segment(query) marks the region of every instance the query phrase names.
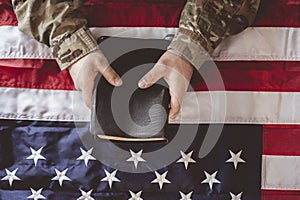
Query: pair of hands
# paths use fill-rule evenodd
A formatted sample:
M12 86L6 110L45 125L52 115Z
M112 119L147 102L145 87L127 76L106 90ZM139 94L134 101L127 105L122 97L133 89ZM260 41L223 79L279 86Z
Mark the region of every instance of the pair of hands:
M169 86L170 96L171 96L170 105L169 118L175 118L180 110L182 99L187 90L191 77L193 73L193 66L189 62L177 55L167 50L161 57L155 65L149 72L145 74L143 78L139 81L138 86L143 89L149 88L161 78L165 80ZM70 74L74 82L76 89L81 90L85 102L89 108L91 108L92 102L92 95L94 84L95 78L99 72L102 73L103 77L112 85L117 87L122 85L122 80L109 64L107 60L101 51L97 49L97 51L91 53L82 58L72 65L69 69Z

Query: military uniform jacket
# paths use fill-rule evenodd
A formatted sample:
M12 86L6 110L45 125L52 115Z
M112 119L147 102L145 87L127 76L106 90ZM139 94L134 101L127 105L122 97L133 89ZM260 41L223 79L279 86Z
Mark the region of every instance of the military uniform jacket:
M82 0L12 0L13 5L18 21L18 26L21 31L41 42L49 46L54 57L62 70L67 68L78 60L91 52L99 49L95 39L87 27L87 21L84 16L82 10ZM260 0L187 0L180 19L179 28L168 49L187 60L196 67L200 67L204 60L204 57L211 54L218 45L227 37L241 32L253 23L256 14L259 6Z

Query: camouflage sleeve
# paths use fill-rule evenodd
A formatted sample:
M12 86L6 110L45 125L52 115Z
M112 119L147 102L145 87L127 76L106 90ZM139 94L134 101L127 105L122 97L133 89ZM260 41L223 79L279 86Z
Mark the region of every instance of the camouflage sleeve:
M256 15L259 6L260 0L188 0L181 14L178 31L168 48L171 51L185 58L198 69L204 61L207 55L211 55L215 48L227 37L238 33L242 31L252 24Z
M18 26L21 31L41 42L49 46L52 53L62 70L68 67L84 56L98 48L97 43L91 33L86 27L87 22L80 8L81 8L82 0L12 0L13 7L18 20Z

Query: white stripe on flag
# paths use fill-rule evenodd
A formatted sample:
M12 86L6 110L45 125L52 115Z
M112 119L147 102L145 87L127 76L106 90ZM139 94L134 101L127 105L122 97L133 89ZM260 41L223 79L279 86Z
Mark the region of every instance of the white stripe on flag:
M75 98L80 96L77 91L54 90L32 89L1 87L0 90L0 105L1 109L0 114L0 119L12 119L35 120L47 120L51 121L55 120L60 121L72 121L76 119L80 121L85 121L89 120L90 113L87 107L84 107L84 103L81 99L72 101ZM81 116L75 116L73 110L73 106L77 108L76 110ZM83 108L81 112L78 109Z
M245 31L224 41L216 50L214 54L214 59L219 61L238 60L280 61L300 61L300 28L272 27L251 27ZM49 51L48 47L35 41L19 31L16 26L0 26L0 58L20 58L43 59L53 59ZM96 37L103 36L112 36L127 37L144 38L163 39L166 35L176 33L177 29L175 28L153 27L107 27L102 28L91 28L91 30Z
M181 120L176 121L176 123L226 123L259 124L295 124L300 123L300 92L271 92L225 91L213 91L211 92L203 92L187 93L183 101L181 113Z
M231 123L254 124L300 124L300 92L246 92L228 91L224 92L218 91L213 92L205 92L187 93L184 99L182 107L181 118L173 121L170 123ZM8 88L2 87L0 90L0 105L1 109L0 114L0 119L46 120L69 121L73 120L78 121L90 121L90 110L85 106L81 97L81 93L77 91L55 90L32 89L16 88Z
M263 155L262 162L262 189L269 190L300 190L300 156L279 156Z

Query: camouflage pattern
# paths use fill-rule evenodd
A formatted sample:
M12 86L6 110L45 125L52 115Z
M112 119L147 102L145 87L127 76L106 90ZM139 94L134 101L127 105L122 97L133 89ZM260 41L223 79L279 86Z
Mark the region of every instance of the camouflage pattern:
M82 13L81 8L82 0L12 0L13 6L19 22L19 29L39 41L49 46L61 69L65 69L82 57L98 48L97 43L92 35L86 27L87 22ZM187 0L186 4L182 12L178 32L175 36L168 49L190 61L196 67L200 67L205 57L211 54L216 47L228 36L241 32L253 22L261 0Z
M203 57L203 49L195 48L198 46L202 46L207 53L211 55L214 50L225 38L238 33L242 31L252 24L255 18L259 6L260 0L188 0L182 12L179 25L179 30L169 47L171 49L191 62L196 68L200 67L203 61L199 58ZM190 37L190 41L186 39Z
M12 0L14 10L18 19L18 26L21 31L41 42L49 46L53 55L56 59L59 65L62 70L68 67L87 54L99 48L98 47L97 43L91 33L86 27L87 22L81 10L82 6L82 0Z

